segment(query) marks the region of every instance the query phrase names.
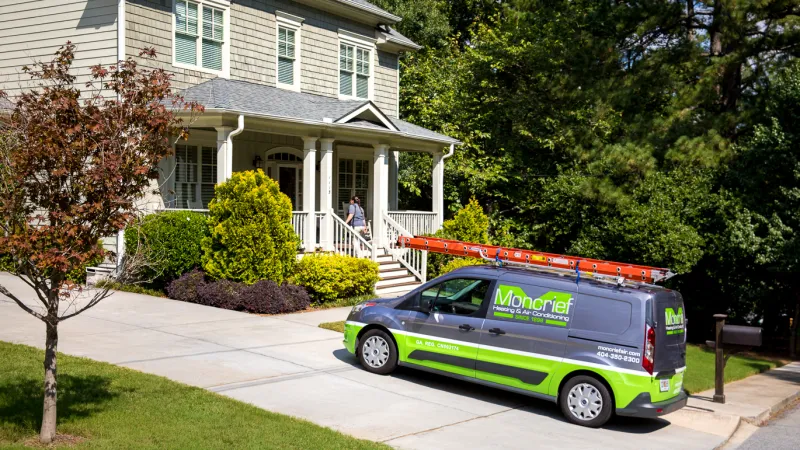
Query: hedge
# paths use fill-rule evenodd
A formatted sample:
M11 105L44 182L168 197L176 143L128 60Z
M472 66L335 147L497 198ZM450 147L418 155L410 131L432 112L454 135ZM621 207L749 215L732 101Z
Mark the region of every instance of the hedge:
M140 266L136 275L140 281L146 281L155 286L163 286L170 281L195 268L200 266L202 253L201 242L208 234L207 218L204 214L191 211L166 211L146 216L126 229L124 238L126 251L132 257L141 257L147 263Z
M316 254L306 254L297 264L294 274L291 279L293 283L305 287L313 300L319 303L331 302L339 299L374 293L374 285L379 279L379 274L378 264L366 259L338 255Z

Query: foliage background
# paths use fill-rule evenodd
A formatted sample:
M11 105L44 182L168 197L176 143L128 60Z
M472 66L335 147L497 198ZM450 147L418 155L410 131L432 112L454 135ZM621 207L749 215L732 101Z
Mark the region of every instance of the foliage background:
M445 199L450 211L457 211L474 196L490 218L490 236L494 243L669 267L680 274L668 284L682 291L693 327L689 338L702 341L710 336L713 313L727 312L735 322L763 324L771 345L786 348L790 321L800 322L800 279L797 275L800 252L800 173L797 128L800 97L800 0L690 1L511 0L507 1L375 0L376 4L409 19L397 24L399 31L425 47L401 59L401 117L464 141L445 167ZM430 156L401 153L401 208L430 208Z

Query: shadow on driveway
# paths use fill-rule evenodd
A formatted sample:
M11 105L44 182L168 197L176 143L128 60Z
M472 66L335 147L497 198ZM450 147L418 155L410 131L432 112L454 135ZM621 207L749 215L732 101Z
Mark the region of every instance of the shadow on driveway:
M504 390L472 383L458 379L401 366L395 372L388 376L432 389L443 390L456 395L465 396L480 401L489 402L505 408L518 409L534 414L566 422L557 404L543 400L509 392ZM646 434L653 433L671 424L666 420L615 416L603 428L614 431L632 434ZM357 359L345 349L338 349L333 352L334 356L341 361L361 370L361 366Z

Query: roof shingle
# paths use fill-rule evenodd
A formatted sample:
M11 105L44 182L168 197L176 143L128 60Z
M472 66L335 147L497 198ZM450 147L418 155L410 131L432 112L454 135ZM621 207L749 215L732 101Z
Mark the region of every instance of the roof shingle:
M344 100L312 94L295 92L250 82L216 78L186 89L183 94L186 101L196 101L206 108L226 110L235 113L266 115L298 121L328 123L337 121L368 102L367 100ZM391 122L405 135L416 138L451 143L459 143L457 140L398 119L390 118ZM383 125L355 119L340 125L387 130ZM372 103L373 108L379 108Z

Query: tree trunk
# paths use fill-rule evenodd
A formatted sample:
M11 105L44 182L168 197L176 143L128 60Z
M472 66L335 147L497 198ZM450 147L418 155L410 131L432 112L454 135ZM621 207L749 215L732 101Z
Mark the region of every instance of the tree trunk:
M40 434L40 442L47 444L51 443L56 438L57 408L57 365L56 365L58 337L57 326L58 321L57 317L48 317L46 324L46 346L44 364L45 375L44 382L44 400L42 424Z
M693 21L695 12L694 7L694 0L687 0L687 21L686 23L688 40L693 41L695 40L695 36L694 27Z

